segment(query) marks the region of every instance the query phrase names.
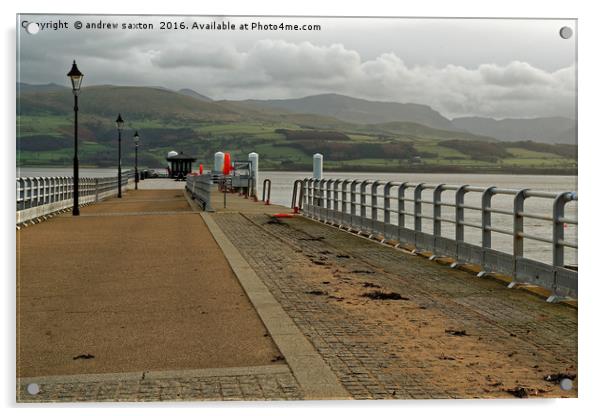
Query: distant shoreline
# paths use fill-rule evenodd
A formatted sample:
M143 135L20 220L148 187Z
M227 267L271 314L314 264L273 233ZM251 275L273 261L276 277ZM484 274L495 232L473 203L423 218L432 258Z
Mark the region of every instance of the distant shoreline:
M513 175L531 175L554 176L578 176L578 168L482 168L473 168L451 167L447 166L435 167L414 166L412 167L378 168L359 166L350 166L334 167L324 166L324 172L371 173L414 173L437 174L490 174ZM261 159L260 161L260 170L266 171L283 172L310 172L313 170L312 165L290 165L285 168L272 166L261 166ZM68 169L72 166L42 165L23 165L15 168L20 169ZM116 169L116 167L98 166L80 166L80 169ZM140 170L149 169L164 169L164 167L151 167L147 168L140 168ZM133 170L133 167L124 167L125 170Z

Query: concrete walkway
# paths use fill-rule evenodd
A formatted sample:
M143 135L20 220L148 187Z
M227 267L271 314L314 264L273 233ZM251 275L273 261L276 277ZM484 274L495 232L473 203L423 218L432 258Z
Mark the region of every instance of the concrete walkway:
M182 190L130 190L120 199L114 198L82 209L80 218L65 214L36 225L17 231L18 282L17 305L17 376L21 379L18 399L22 401L55 400L117 400L248 399L301 398L300 390L286 363L241 287L226 259L197 212L189 205ZM40 395L31 396L23 391L25 384L37 381L44 386ZM152 394L155 388L162 390L165 384L172 386L174 394ZM147 377L147 374L169 371L169 377ZM221 368L239 368L230 377ZM188 372L207 368L201 375Z

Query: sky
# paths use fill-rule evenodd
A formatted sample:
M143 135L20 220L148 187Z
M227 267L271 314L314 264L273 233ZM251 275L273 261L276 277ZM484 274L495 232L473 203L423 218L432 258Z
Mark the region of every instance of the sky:
M29 34L23 27L18 32L17 81L36 84L55 83L68 86L67 73L74 58L84 75L84 86L105 84L167 87L174 90L188 88L215 99L259 99L294 98L323 93L338 93L371 100L427 104L447 117L478 116L498 118L522 118L556 116L575 117L576 111L576 20L370 18L171 16L20 15L21 22L36 22L42 28L36 35ZM290 31L252 28L254 24L320 25L320 30ZM234 25L236 30L207 30L200 27L214 22ZM118 29L85 29L88 23L118 23ZM575 33L570 39L563 39L558 32L564 25L572 28ZM122 29L122 24L153 24L153 29ZM161 29L161 22L172 22L171 28ZM75 29L75 21L83 22L84 28ZM69 26L53 30L59 22ZM249 30L240 29L246 23Z

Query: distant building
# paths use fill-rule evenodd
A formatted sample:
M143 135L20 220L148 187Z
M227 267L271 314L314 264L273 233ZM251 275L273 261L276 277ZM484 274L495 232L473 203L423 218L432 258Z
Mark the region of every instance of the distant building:
M169 177L174 179L181 180L185 179L186 175L192 172L192 165L196 160L196 158L192 156L186 155L181 150L179 153L174 151L170 151L165 159L170 163L169 172Z

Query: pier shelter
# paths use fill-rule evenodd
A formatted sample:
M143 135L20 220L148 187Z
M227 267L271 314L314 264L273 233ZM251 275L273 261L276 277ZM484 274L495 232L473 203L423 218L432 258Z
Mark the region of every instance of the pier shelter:
M166 159L170 164L169 174L170 178L179 179L184 179L186 175L192 172L192 165L196 160L196 158L185 154L182 151L178 153L176 152L170 152L166 158Z

